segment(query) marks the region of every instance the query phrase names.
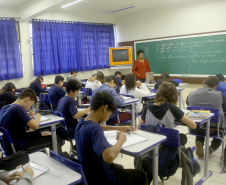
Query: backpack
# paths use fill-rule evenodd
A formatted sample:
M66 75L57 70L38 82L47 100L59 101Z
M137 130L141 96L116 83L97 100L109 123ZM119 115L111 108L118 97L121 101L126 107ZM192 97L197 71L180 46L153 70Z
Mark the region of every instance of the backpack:
M41 93L40 98L39 110L50 110L51 108L50 104L46 103L48 102L48 98L47 95L43 94L42 95Z
M158 174L163 183L164 179L165 180L169 179L169 177L175 174L179 166L179 162L178 147L177 147L162 145L159 149L159 172ZM147 155L142 159L141 160L141 167L142 171L144 171L147 177L148 182L151 183L153 178L152 163L152 153L150 153ZM133 162L137 163L136 161ZM135 166L137 165L136 163Z

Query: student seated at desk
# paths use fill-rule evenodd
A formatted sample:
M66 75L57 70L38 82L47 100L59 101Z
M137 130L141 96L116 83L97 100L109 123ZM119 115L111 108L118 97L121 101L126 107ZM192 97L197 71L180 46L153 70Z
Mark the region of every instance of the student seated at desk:
M46 91L47 87L42 88L41 85L44 81L42 77L40 76L36 77L36 79L30 84L29 88L33 90L36 94L37 97L41 96L40 95L40 93L44 93Z
M121 79L122 75L122 74L120 71L116 71L114 75L116 78L118 82L118 86L120 87L124 84L124 80Z
M103 73L100 71L98 71L97 74L96 74L92 77L88 79L86 83L85 88L89 88L93 90L97 88L102 85L105 81L105 77Z
M138 99L140 99L140 101L136 103L136 113L140 113L142 111L143 107L143 105L141 101L142 97L149 96L150 94L150 92L148 88L143 84L139 81L136 81L136 78L134 74L132 73L130 73L125 76L125 84L121 87L120 94L126 94L131 95ZM137 87L138 85L140 88L139 90Z
M77 74L78 74L77 70L73 69L71 71L71 76L70 74L67 78L67 81L71 80L69 79L74 79L81 83L82 85L82 81L78 79Z
M17 98L16 98L15 94L16 88L14 84L11 82L9 82L5 84L2 89L0 93L0 109L4 106L12 103L15 102Z
M60 99L59 103L58 104L58 109L63 115L64 116L68 131L69 131L70 136L74 138L75 130L76 127L78 122L78 118L82 117L90 111L90 107L84 110L80 111L77 110L76 102L75 98L76 99L79 94L80 89L82 86L82 84L76 80L72 79L68 81L66 85L66 95Z
M191 119L187 117L181 109L176 106L177 100L178 100L176 86L169 82L162 82L162 84L160 85L158 90L154 99L154 103L151 103L147 105L144 109L142 113L141 120L137 128L140 129L140 125L147 124L162 126L168 128L174 128L175 126L175 118L182 121L184 123L189 127L193 129L197 128L196 127L196 123Z
M175 86L179 86L179 83L176 82L172 80L167 72L163 72L161 75L159 80L157 80L157 81L154 88L156 89L154 90L158 90L159 87L163 81L166 81L171 83L175 85Z
M32 179L33 175L34 177L34 172L31 167L25 166L25 168L23 172L21 172L17 171L11 174L10 174L3 170L0 170L0 185L6 185L10 184L11 181L16 180L17 180L17 182L13 184L16 185L31 185L33 184Z
M219 83L218 78L215 76L208 76L203 83L203 87L199 88L198 89L191 92L189 94L187 98L187 102L188 106L199 106L204 107L215 108L219 110L220 118L220 128L225 128L225 120L223 111L222 106L223 102L222 98L222 94L220 91L216 91L216 89ZM204 156L203 146L204 146L205 137L202 137L196 136L196 152L197 156L202 157ZM221 144L221 140L219 139L213 138L211 142L211 144L209 148L209 154L211 154L219 148ZM216 123L210 123L210 134L217 134L216 127L217 129L217 127ZM192 132L194 132L198 134L205 135L205 129L197 128L197 129Z
M24 89L16 101L12 104L7 105L2 108L0 112L0 126L8 130L14 145L16 151L20 151L25 150L29 153L36 151L43 148L52 146L52 141L51 136L42 136L40 132L38 131L26 132L26 126L34 130L39 129L41 115L38 112L35 116L35 119L33 119L29 116L34 116L34 113L30 113L30 115L27 113L31 108L37 101L37 97L35 93L30 89ZM2 145L3 148L7 155L9 155L13 153L10 145Z
M85 175L89 185L111 185L115 184L122 185L140 185L147 184L145 175L142 171L131 169L123 169L123 166L112 163L118 155L123 145L126 141L126 136L124 132L132 131L136 130L130 126L123 126L119 127L115 126L101 126L102 123L109 119L110 115L116 111L116 106L113 98L111 94L107 92L97 92L94 96L91 101L91 111L89 115L78 123L75 132L76 147L78 156L78 159L81 163L84 169ZM108 131L110 130L118 130L120 131L117 136L117 142L113 147L109 144L105 136L103 131Z
M217 74L216 76L218 79L219 80L219 84L216 89L217 91L221 91L224 96L226 96L226 86L225 77L221 74Z
M49 91L48 94L51 100L52 105L53 109L53 110L57 110L58 103L61 98L65 96L66 92L62 87L63 87L64 78L60 75L57 75L55 78L55 85L52 86Z

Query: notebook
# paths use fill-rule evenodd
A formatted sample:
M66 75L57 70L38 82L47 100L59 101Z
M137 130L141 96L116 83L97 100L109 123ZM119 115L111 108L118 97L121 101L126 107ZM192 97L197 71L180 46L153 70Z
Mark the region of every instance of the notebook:
M130 133L132 134L126 134L127 138L127 141L123 144L122 148L128 147L141 142L147 141L148 139L135 133ZM109 144L114 145L117 143L117 139L116 139L118 131L106 131L104 132L106 139L107 137L107 142L108 140Z

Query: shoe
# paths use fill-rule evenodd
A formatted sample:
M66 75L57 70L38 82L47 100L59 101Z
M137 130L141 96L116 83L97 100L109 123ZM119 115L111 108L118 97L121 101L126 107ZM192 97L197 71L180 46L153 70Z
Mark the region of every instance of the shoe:
M201 142L199 141L197 142L196 143L196 155L199 157L203 157L204 155L203 146Z
M211 147L209 147L209 155L211 155L214 151L215 150Z

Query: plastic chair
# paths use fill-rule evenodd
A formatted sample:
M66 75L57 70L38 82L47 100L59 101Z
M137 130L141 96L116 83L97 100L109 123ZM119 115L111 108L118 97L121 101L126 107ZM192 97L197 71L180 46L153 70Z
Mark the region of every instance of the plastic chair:
M9 144L11 147L13 153L16 153L15 147L14 146L10 135L7 129L6 129L2 127L0 127L0 132L4 134L1 136L0 137L0 142L3 149L4 150L4 148L7 148L7 144ZM4 151L4 155L7 156L7 153Z
M180 79L171 79L174 81L178 83L182 83L182 80Z
M222 137L220 135L220 125L219 127L220 121L220 117L219 110L215 108L202 107L198 106L190 106L186 108L188 109L186 110L210 110L211 113L214 113L214 117L211 118L210 121L211 122L217 123L217 135L211 135L208 137L213 138L220 139L222 142L222 161L224 161L224 132L223 130ZM189 130L190 134L195 135L201 137L207 137L204 135L195 134L190 128ZM225 163L221 162L221 173L223 173L224 164Z
M65 120L61 122L62 125L64 129L65 133L67 137L67 141L69 141L70 145L70 154L74 153L72 152L73 150L73 144L72 139L69 134L69 132L67 128L67 126ZM60 117L64 118L63 114L58 111L55 111L51 110L51 114L53 114Z
M175 147L178 147L179 159L180 165L181 163L181 154L180 145L181 147L180 140L180 135L179 131L174 129L157 126L151 125L141 125L140 128L141 130L158 134L165 135L167 138L167 140L161 144L163 145Z
M80 175L81 173L82 179L82 181L81 179L83 185L88 185L83 169L81 164L75 162L66 158L55 153L51 150L49 152L51 158L52 158L64 165L73 170L79 173Z

